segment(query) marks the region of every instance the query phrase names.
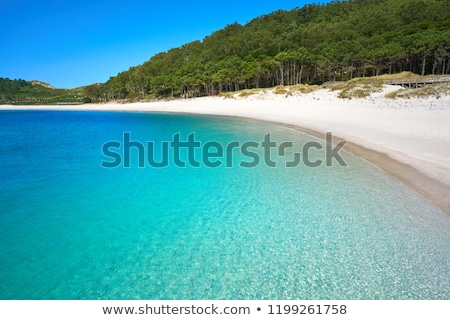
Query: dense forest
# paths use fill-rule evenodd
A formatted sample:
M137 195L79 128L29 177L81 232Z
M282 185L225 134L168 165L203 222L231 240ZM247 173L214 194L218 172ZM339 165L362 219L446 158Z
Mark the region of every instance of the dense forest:
M448 74L450 70L450 0L349 0L345 1L332 1L327 4L311 4L288 11L281 10L256 18L244 25L233 23L203 39L155 55L141 65L133 67L112 77L105 84L94 84L83 88L88 100L95 101L165 97L191 97L216 94L223 91L234 91L247 88L257 88L304 83L319 84L327 81L348 80L353 78L410 71L421 75L434 74Z
M330 80L347 80L352 78L408 71L420 74L448 74L450 69L450 2L445 0L355 0L351 1L333 1L327 4L312 4L289 11L281 10L256 18L243 26L237 23L231 24L200 41L196 41L155 55L148 61L110 78L103 86L95 85L89 88L87 93L94 99L119 99L150 95L179 96L188 97L214 94L221 91L233 91L246 88L268 87L278 85L292 85L302 83L318 84Z

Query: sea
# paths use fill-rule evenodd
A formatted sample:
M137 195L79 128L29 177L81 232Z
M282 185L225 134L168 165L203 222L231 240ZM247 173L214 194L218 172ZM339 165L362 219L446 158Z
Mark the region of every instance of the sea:
M213 300L364 299L390 299L401 300L450 299L450 217L368 162L342 150L334 149L334 159L326 154L332 151L325 140L288 127L244 119L180 114L125 112L55 111L0 111L0 299L88 299Z

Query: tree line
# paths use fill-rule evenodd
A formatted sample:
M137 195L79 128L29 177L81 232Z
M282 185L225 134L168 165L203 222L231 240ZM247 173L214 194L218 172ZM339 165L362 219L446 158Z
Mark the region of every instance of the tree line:
M83 89L87 101L96 101L122 99L166 97L192 97L216 94L225 91L305 83L320 84L327 81L348 80L353 78L407 71L423 75L432 74L449 74L450 67L450 0L348 0L319 4L315 3L288 11L282 10L258 17L244 25L233 23L199 41L195 41L157 54L139 66L134 66L110 78L106 83L89 85Z
M291 85L303 83L318 84L331 80L347 80L353 78L409 71L423 75L430 74L448 74L450 69L450 6L448 1L430 0L355 0L351 1L333 1L327 4L313 4L287 11L281 10L256 18L245 25L231 24L203 39L157 54L141 65L133 67L110 78L105 84L87 87L87 93L94 99L119 99L152 96L175 96L190 97L215 94L222 91L234 91L246 88L269 87L279 85Z

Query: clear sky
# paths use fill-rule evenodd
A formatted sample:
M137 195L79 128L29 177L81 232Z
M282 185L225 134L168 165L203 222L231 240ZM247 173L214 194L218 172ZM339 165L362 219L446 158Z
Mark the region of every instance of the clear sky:
M141 64L157 53L171 49L191 41L200 40L214 32L234 22L244 24L256 17L280 9L290 9L301 7L308 3L323 3L329 1L299 0L256 1L252 0L202 1L176 0L71 0L0 0L0 76L12 79L39 80L49 83L58 88L69 88L107 81L110 77L133 66Z

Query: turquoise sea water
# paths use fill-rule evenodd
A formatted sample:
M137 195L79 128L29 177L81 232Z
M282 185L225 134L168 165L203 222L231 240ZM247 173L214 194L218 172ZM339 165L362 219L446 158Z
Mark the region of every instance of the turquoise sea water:
M291 141L298 147L308 141L324 142L295 130L253 121L184 115L125 113L31 111L1 111L0 117L0 299L450 299L450 218L369 164L349 154L342 154L348 166L284 168L280 159L272 157L279 165L274 169L261 164L254 168L199 167L137 168L137 157L131 159L131 168L100 168L101 161L111 159L102 154L102 145L110 140L122 141L123 132L129 132L135 141L169 141L178 131L183 141L192 132L201 143L213 140L225 145L231 141L261 141L269 131L275 141ZM234 149L233 161L238 162L245 157ZM323 153L318 152L310 157L322 157Z

